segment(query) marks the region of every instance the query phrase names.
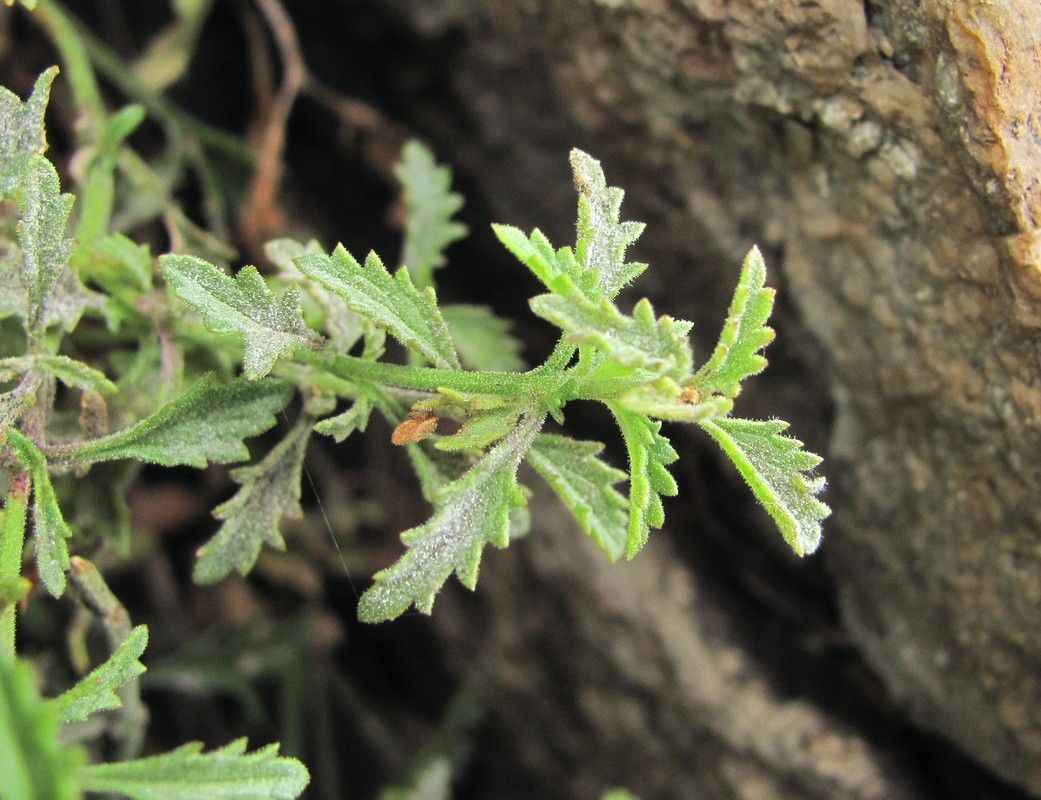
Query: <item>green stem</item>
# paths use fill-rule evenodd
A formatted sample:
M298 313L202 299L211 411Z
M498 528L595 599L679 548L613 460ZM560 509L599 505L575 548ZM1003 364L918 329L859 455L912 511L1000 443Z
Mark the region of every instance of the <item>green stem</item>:
M20 577L25 534L30 481L29 472L18 472L10 478L3 514L3 522L0 528L0 578L6 582L12 582ZM15 651L16 613L16 603L6 603L0 616L0 651L7 652L13 655Z
M560 380L558 372L541 367L525 373L505 372L476 372L402 365L371 361L351 356L323 354L301 349L295 354L299 360L324 368L343 379L423 391L434 391L445 388L467 393L501 395L509 397L541 396L551 393Z

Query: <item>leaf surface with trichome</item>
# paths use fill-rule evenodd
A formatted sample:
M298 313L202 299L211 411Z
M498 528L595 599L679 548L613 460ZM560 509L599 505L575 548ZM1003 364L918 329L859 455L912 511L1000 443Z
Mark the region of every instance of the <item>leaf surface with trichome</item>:
M44 116L52 83L58 72L58 67L51 67L40 74L28 100L23 103L19 97L4 87L0 87L0 199L13 199L19 186L22 173L30 157L44 154L47 146L44 122Z
M121 459L132 459L168 466L182 465L202 467L211 462L226 463L244 460L250 456L243 440L263 432L275 423L275 413L281 410L289 398L291 387L286 383L271 379L252 381L241 379L225 384L219 384L211 373L202 378L183 396L169 403L149 417L123 431L87 442L74 449L72 456L82 464Z
M200 314L209 329L218 333L232 333L242 337L244 347L243 366L246 376L253 379L265 376L279 358L289 355L296 347L315 347L320 338L306 326L301 313L298 288L291 286L276 295L268 287L263 278L254 267L244 267L232 278L214 265L198 257L182 255L167 255L159 259L160 270L169 284L183 300Z
M120 708L122 703L116 692L121 686L135 679L145 672L145 667L139 660L148 642L148 628L139 624L109 658L65 692L52 700L64 722L83 721L96 712Z
M204 754L201 742L189 743L170 752L129 761L89 765L84 769L83 786L89 792L113 792L135 800L290 800L299 796L310 780L306 768L295 759L278 755L278 744L272 744L246 754L246 739L242 738Z
M461 477L441 488L434 497L435 511L429 522L402 533L401 539L409 549L396 563L374 575L375 584L363 594L359 606L359 617L364 621L372 622L395 618L413 605L422 613L430 613L436 594L454 571L463 585L472 590L476 584L481 553L487 543L504 548L510 540L510 509L524 504L524 497L516 478L517 469L543 422L541 417L529 414L515 427L514 431L488 452Z
M466 226L452 218L463 205L463 197L459 194L451 191L451 172L449 168L438 164L429 149L417 140L410 140L404 145L396 174L402 185L406 212L405 234L401 262L408 270L416 286L422 288L434 285L433 271L445 263L444 250L452 243L464 237L467 232Z
M299 505L301 475L304 455L314 420L304 415L284 438L257 464L238 468L230 474L241 486L234 496L214 510L214 515L224 521L216 535L200 548L192 577L199 583L213 583L235 570L244 575L253 567L263 543L280 550L285 548L279 528L283 516L298 518L303 515Z
M598 457L604 446L600 442L578 440L554 434L540 434L527 455L527 461L537 470L569 508L582 528L613 561L621 557L626 548L627 500L613 486L627 477L626 473L607 464Z
M438 368L458 369L460 365L453 342L437 305L436 296L432 288L419 289L413 282L406 268L401 268L392 276L375 253L369 253L363 266L340 244L331 254L308 254L295 260L297 267L306 275L340 296L352 310L385 329L407 347L422 355Z
M71 195L61 193L58 175L52 164L45 157L34 155L27 160L22 175L21 201L22 219L18 226L19 240L22 251L23 265L22 279L27 293L27 321L30 326L39 325L44 315L44 309L76 244L64 234L74 201Z
M800 441L780 435L789 425L779 420L748 420L725 417L701 422L701 426L713 437L732 461L755 495L776 523L786 541L799 556L811 553L818 547L821 536L820 522L830 514L830 508L816 498L826 485L824 477L810 477L805 474L820 463L822 457L803 449Z
M768 363L760 353L774 338L774 332L766 323L772 310L775 290L765 287L766 266L758 248L753 247L745 257L740 279L717 345L710 358L694 375L693 384L705 395L716 393L732 398L738 395L742 380L762 371Z
M660 432L662 423L614 405L608 404L622 433L629 458L630 490L626 553L627 558L633 558L645 544L651 528L660 528L665 520L661 496L675 496L678 492L677 483L665 467L678 459L678 454L667 439Z
M61 596L66 586L65 572L69 568L70 560L66 540L73 534L62 514L49 474L46 459L39 449L17 429L11 428L7 430L7 439L19 461L30 473L33 486L33 521L37 570L46 589L55 597Z

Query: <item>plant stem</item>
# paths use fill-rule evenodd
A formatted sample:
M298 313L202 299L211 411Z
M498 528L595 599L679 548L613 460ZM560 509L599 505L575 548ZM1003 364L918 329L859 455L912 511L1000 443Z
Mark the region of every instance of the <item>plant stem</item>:
M560 381L560 372L543 366L525 373L507 372L478 372L402 365L382 362L375 362L351 356L325 354L299 349L296 356L299 360L324 368L343 379L423 391L434 391L445 388L467 393L500 395L509 397L542 396L551 392Z

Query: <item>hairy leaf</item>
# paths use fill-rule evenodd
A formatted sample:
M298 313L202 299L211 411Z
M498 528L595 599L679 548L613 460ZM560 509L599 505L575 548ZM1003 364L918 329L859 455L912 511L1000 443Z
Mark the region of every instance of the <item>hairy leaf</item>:
M244 575L252 568L264 543L281 550L285 545L278 527L283 516L298 518L303 515L299 505L302 464L313 423L311 416L303 415L288 434L258 464L234 469L230 476L242 486L234 496L214 510L214 516L225 521L217 534L199 549L193 575L195 581L203 584L217 582L235 569Z
M700 425L715 439L729 457L777 525L786 541L799 556L811 553L818 547L821 537L820 522L830 514L829 507L814 497L824 489L825 481L823 477L812 478L802 474L819 465L822 457L802 449L802 442L779 435L789 426L784 422L722 418L702 421Z
M122 703L115 690L135 679L146 671L139 659L148 643L148 630L146 626L138 625L108 659L64 693L51 701L57 709L61 719L65 722L86 720L90 715L98 712L122 707Z
M664 521L664 511L660 496L675 496L678 492L677 484L665 467L678 459L678 454L667 439L660 434L661 422L607 403L621 431L628 452L630 480L629 519L627 534L626 557L632 559L646 543L650 528L660 528Z
M435 444L436 449L449 451L473 448L482 448L502 438L515 428L518 420L524 409L523 405L515 403L470 415L456 433L442 438Z
M453 342L438 308L435 294L432 288L421 290L414 285L406 268L401 268L392 277L375 253L369 253L363 267L339 244L331 255L309 254L295 260L297 267L306 275L342 297L350 308L385 329L407 347L419 353L437 367L455 369L460 367Z
M66 226L74 201L71 195L61 194L58 176L53 166L44 156L32 155L23 168L21 191L22 220L19 224L19 239L23 257L23 270L22 277L27 294L28 306L27 322L31 326L39 325L44 315L45 308L74 248L74 240L65 237Z
M645 299L638 302L631 317L623 314L609 301L591 302L575 289L565 294L544 294L531 299L530 304L534 313L560 327L574 344L593 344L611 359L621 365L651 371L679 382L689 377L693 362L691 349L686 336L693 324L666 316L656 318L651 304Z
M5 800L78 800L80 796L78 778L83 756L81 749L63 745L60 740L59 717L56 707L40 697L36 690L33 671L26 662L7 656L0 658L0 783L0 795Z
M333 349L343 354L350 351L366 331L366 325L361 318L351 310L340 296L312 280L307 279L295 264L295 259L308 254L323 254L322 248L316 240L311 240L306 244L286 238L269 241L265 245L265 254L280 269L282 278L303 284L305 302L309 296L321 311L323 327ZM305 319L311 320L305 305Z
M517 468L542 425L543 418L528 415L512 433L492 449L461 477L441 488L435 498L435 511L428 523L404 532L401 537L409 549L396 563L374 575L375 584L363 594L359 606L359 618L369 623L396 618L413 604L420 612L430 614L436 593L454 571L464 586L473 590L476 584L481 553L486 543L505 548L510 538L510 508L524 504L524 499L516 478Z
M433 271L445 263L444 250L452 243L466 236L467 228L461 223L452 220L453 215L464 205L462 196L451 191L451 170L447 167L438 165L429 149L417 140L409 140L402 149L402 159L395 172L404 189L404 202L407 214L401 264L407 268L416 286L422 288L434 286Z
M169 403L151 416L123 431L87 442L75 448L71 455L80 464L122 459L132 459L169 466L180 465L203 467L209 462L229 463L246 459L250 455L242 440L263 432L275 423L274 414L284 408L292 388L284 382L268 379L257 381L237 380L227 384L217 384L212 374L203 377L183 396Z
M182 255L164 255L159 260L159 270L183 301L200 313L207 327L218 333L233 333L243 337L244 348L243 369L249 379L265 377L279 358L288 355L297 347L315 347L320 338L306 326L302 317L298 290L291 286L278 295L272 293L263 279L254 267L244 267L233 279L214 265L197 257Z
M332 436L336 442L341 442L356 430L364 433L374 406L372 400L362 395L345 411L337 415L322 420L315 425L314 430L318 433L325 435Z
M768 362L759 352L774 339L774 331L766 325L772 309L775 291L764 287L766 272L765 263L758 248L753 247L746 256L739 281L718 343L710 359L698 371L692 383L704 394L718 393L733 398L739 393L741 381L762 371Z
M7 440L11 445L19 461L30 473L33 484L33 520L37 569L45 587L54 597L60 597L66 586L66 572L70 564L68 548L65 540L73 535L61 512L53 486L50 480L46 459L37 447L16 429L10 428L7 432Z
M114 792L135 800L289 800L299 796L310 781L305 767L295 759L279 756L277 744L268 745L250 753L245 753L246 743L244 737L209 753L202 753L202 744L197 742L188 744L166 753L130 761L90 765L83 770L83 787L90 792Z
M527 460L546 480L572 512L582 528L613 561L621 557L625 550L627 538L627 501L613 486L628 475L604 462L598 457L605 445L592 441L580 441L552 434L540 434L527 455Z
M68 386L98 392L115 392L117 388L104 374L81 362L65 356L55 355L35 355L0 359L0 380L6 380L34 369L41 369L52 374Z
M0 86L0 199L14 199L20 184L22 172L31 157L45 153L47 145L45 131L44 116L52 83L58 72L58 67L51 67L40 75L28 100L24 104L14 93Z
M624 194L623 189L608 187L599 161L578 149L572 149L570 161L579 198L577 233L575 257L586 273L594 275L603 295L611 299L626 285L647 268L645 263L625 263L625 251L641 234L646 226L642 223L619 221L620 209Z
M516 227L498 224L493 224L493 231L502 244L533 272L535 276L548 288L553 292L564 291L573 283L588 294L597 295L595 280L584 280L591 276L583 275L570 247L555 250L546 237L537 228L529 236Z

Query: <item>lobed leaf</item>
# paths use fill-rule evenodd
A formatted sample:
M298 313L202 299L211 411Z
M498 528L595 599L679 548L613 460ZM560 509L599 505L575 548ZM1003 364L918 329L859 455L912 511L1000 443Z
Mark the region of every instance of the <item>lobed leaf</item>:
M629 457L630 492L626 552L626 557L631 559L642 549L648 538L650 528L660 528L665 520L661 496L675 496L678 492L678 486L665 467L678 459L678 454L667 439L660 434L662 422L652 420L642 414L634 413L614 404L607 403L622 433Z
M593 302L584 297L576 288L565 294L544 294L530 299L530 305L534 313L561 328L573 343L594 345L613 361L624 366L651 371L679 382L688 378L693 364L693 355L686 336L693 324L666 316L656 318L651 304L645 298L638 302L631 317L623 314L608 300Z
M278 755L278 744L272 744L246 754L246 739L242 738L209 753L202 753L202 744L197 742L187 744L167 753L128 761L88 765L83 771L83 787L89 792L113 792L135 800L288 800L298 797L309 783L309 776L305 766L295 759Z
M357 398L347 410L335 416L323 419L313 427L316 432L325 435L332 436L336 442L340 443L356 430L364 432L375 403L371 399L363 395Z
M70 194L61 194L58 176L52 164L43 156L31 155L23 168L20 197L22 218L17 227L23 260L22 282L27 296L27 321L30 327L40 326L43 321L45 309L74 249L75 242L64 235L74 199Z
M83 756L81 749L61 744L58 712L52 704L40 697L36 689L32 667L24 661L6 656L0 658L0 794L5 800L78 800L81 796L78 779Z
M537 228L529 236L516 227L498 224L492 224L493 231L502 244L516 257L531 270L534 275L552 292L565 291L569 285L566 279L595 294L595 281L583 283L583 276L570 248L555 250L547 238Z
M600 162L578 149L572 149L570 159L575 185L579 192L577 235L575 257L585 273L594 276L600 291L598 296L588 295L593 301L602 296L613 298L619 291L647 268L645 263L625 263L625 251L643 232L645 224L635 222L620 222L620 207L625 194L620 188L608 187Z
M693 383L704 395L716 393L732 398L739 394L741 381L762 371L768 363L760 353L774 338L774 331L766 325L773 306L775 290L764 287L766 274L765 263L757 247L753 247L746 256L743 264L741 276L717 345L711 357L696 373Z
M242 486L234 496L214 510L214 515L224 521L218 533L199 549L193 575L195 581L203 584L217 582L235 569L244 575L252 568L264 543L280 550L284 549L284 542L278 527L283 516L298 518L303 515L299 505L302 466L314 419L303 414L289 433L258 464L234 469L230 476Z
M166 280L183 301L199 312L208 328L215 332L241 335L244 345L243 369L247 378L256 379L268 374L278 359L289 354L297 347L313 348L320 338L306 326L301 313L299 291L291 286L278 295L273 294L255 267L245 267L232 278L214 265L200 258L184 255L164 255L159 260L159 268Z
M19 461L31 475L33 486L33 521L37 570L46 589L55 597L60 597L66 586L66 572L70 564L69 552L65 540L73 534L62 513L48 471L48 466L45 457L33 443L14 427L7 429L7 439Z
M825 487L824 477L810 478L803 474L817 466L822 460L820 456L802 449L802 442L779 435L789 424L778 420L769 421L720 418L699 423L717 442L734 463L740 473L777 525L788 544L800 556L814 552L821 539L821 521L830 515L830 507L815 498Z
M154 414L123 431L81 444L72 451L71 458L82 464L124 459L132 459L169 466L182 465L202 467L211 462L224 463L244 460L250 456L243 440L261 433L274 425L276 412L280 411L288 400L292 388L284 382L271 379L252 381L241 379L225 384L217 384L213 375L208 373L183 396L167 404Z
M308 254L323 254L319 243L312 239L306 244L287 238L268 241L264 248L266 256L279 268L282 277L292 281L303 282L304 297L311 297L322 314L322 324L332 346L338 353L348 353L366 332L366 326L361 318L350 309L341 297L312 280L307 279L295 264L295 259ZM380 340L378 349L382 352Z
M460 366L453 342L437 305L436 296L432 288L416 289L406 269L401 268L392 277L375 253L369 253L363 267L339 244L331 255L311 254L300 257L295 262L300 271L340 296L352 310L385 329L407 347L419 353L437 367L459 370Z
M527 455L527 460L545 479L572 512L582 528L608 556L611 561L617 560L625 552L627 537L627 501L613 486L627 477L626 473L607 464L598 457L604 446L600 442L575 440L567 437L550 434L539 434Z
M114 392L118 389L103 373L81 362L66 356L41 354L37 355L0 359L0 380L9 380L15 376L36 369L41 369L51 374L70 387L105 393Z
M438 165L431 151L418 140L409 140L403 147L400 162L395 172L404 189L404 202L407 214L401 264L407 268L415 285L423 289L434 285L433 271L445 264L444 250L452 243L466 236L467 227L451 218L463 205L462 195L451 191L451 170L447 167Z
M23 103L19 97L4 87L0 87L0 199L15 199L26 163L34 156L42 155L47 147L44 118L52 83L59 71L57 67L50 67L38 77L28 100Z
M135 679L146 671L139 660L148 642L148 628L139 624L106 661L80 680L68 690L51 701L64 722L83 721L96 712L122 707L122 702L116 693L117 689Z
M543 423L543 418L529 414L512 432L459 478L441 487L434 498L435 512L427 523L404 532L400 537L409 549L396 563L374 575L375 584L363 594L359 604L359 618L366 622L376 622L396 618L414 604L420 612L430 614L436 594L454 571L463 585L472 590L476 584L481 553L486 543L505 548L510 539L510 509L525 502L516 478L517 469Z

